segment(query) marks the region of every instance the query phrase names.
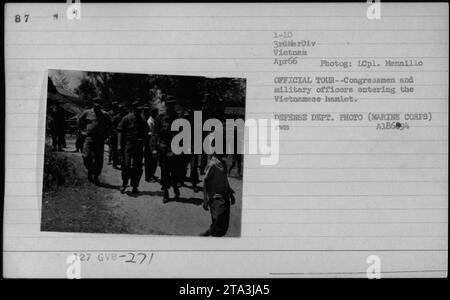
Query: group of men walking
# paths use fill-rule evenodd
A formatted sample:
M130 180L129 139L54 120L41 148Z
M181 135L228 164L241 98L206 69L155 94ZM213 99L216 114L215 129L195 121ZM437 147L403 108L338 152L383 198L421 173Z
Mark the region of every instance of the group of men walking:
M154 126L155 118L158 113L153 110L150 116L148 113L149 107L142 104L138 101L133 102L129 110L121 104L113 103L111 112L105 112L102 108L101 100L98 97L92 100L93 108L85 111L78 117L78 124L83 140L83 162L88 171L88 180L96 184L100 183L98 177L101 173L103 162L104 147L105 141L108 141L109 147L109 162L118 170L120 165L122 173L122 183L121 192L125 193L129 183L132 188L131 193L135 194L139 193L138 187L142 174L142 163L145 156L146 174L146 181L156 180L154 174L156 169L157 161L155 153L151 150L154 143Z
M120 189L121 193L126 193L128 186L132 187L131 194L139 194L139 185L143 172L143 160L145 167L145 181L154 182L158 180L155 174L158 163L161 169L161 177L160 181L163 192L163 203L167 203L170 199L169 189L173 189L174 198L177 199L180 195L179 187L185 182L187 166L190 165L190 179L194 192L198 191L197 185L199 181L198 168L205 175L203 188L204 194L203 208L211 211L212 223L209 229L201 235L221 236L225 235L228 228L230 213L230 204L234 204L234 193L229 184L227 167L222 156L218 155L211 156L206 166L206 155L186 154L176 155L172 152L171 145L172 138L178 133L171 130L172 122L178 118L175 108L176 99L169 96L165 100L166 112L159 115L159 111L137 101L133 102L130 109L118 103L113 103L111 112L105 112L102 108L101 98L92 99L93 108L85 111L78 117L78 127L84 140L82 150L84 164L88 171L88 180L98 185L100 184L99 176L102 170L105 140L109 142L109 162L117 169L121 169L122 184Z

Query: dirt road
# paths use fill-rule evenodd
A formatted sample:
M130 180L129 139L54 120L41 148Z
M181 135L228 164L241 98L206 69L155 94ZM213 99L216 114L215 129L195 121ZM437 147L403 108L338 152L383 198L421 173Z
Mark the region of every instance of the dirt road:
M43 218L43 223L52 219L43 229L53 231L78 231L82 222L89 224L93 222L100 222L93 227L105 232L114 232L136 234L198 235L209 227L211 220L210 212L202 208L203 191L195 192L189 187L180 187L180 197L176 202L173 198L173 191L171 190L171 201L163 205L161 187L159 183L148 183L142 178L139 188L140 195L133 195L128 192L124 194L120 194L121 178L120 171L107 164L107 153L105 153L105 161L101 177L102 186L96 186L86 180L80 187L60 186L56 192L44 193L43 210L54 211L54 216L58 215L57 221L51 218ZM230 184L236 193L236 204L231 207L230 225L226 236L239 236L241 227L242 183L241 178L229 177ZM86 173L83 167L81 153L63 152L58 154L66 156L72 162L82 169L78 176L84 176ZM92 226L87 225L80 231L92 231L87 228ZM75 217L70 214L78 214L84 211L88 212ZM160 177L160 168L158 167L156 175ZM71 219L70 225L65 221ZM107 221L109 224L100 224ZM89 207L92 202L96 204Z

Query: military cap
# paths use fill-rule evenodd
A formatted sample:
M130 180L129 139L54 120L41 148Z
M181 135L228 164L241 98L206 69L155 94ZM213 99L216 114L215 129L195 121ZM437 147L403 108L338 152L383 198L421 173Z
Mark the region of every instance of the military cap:
M132 102L132 105L130 105L134 108L138 108L137 107L141 106L141 102L139 101L136 101Z
M145 104L141 104L137 106L136 105L136 109L141 110L145 110L149 109L149 106Z
M94 106L102 106L102 102L101 98L97 96L98 97L96 97L91 101Z
M166 97L164 101L166 104L175 104L176 102L176 101L175 97L169 95L169 96Z

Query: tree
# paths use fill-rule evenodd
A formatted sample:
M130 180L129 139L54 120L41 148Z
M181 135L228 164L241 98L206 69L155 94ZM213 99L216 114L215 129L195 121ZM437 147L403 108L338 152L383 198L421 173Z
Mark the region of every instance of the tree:
M79 86L75 91L78 95L82 96L85 100L89 101L98 96L101 98L106 106L115 101L128 105L137 100L150 105L163 108L161 105L160 100L164 101L165 96L172 95L177 99L177 103L183 107L195 110L203 110L208 111L215 115L223 114L224 106L245 106L245 79L233 78L208 78L197 76L159 75L134 74L103 72L84 72L84 75Z
M63 70L53 70L49 72L49 76L51 79L55 87L61 87L67 90L71 90L70 89L68 85L70 81L67 77L67 76Z

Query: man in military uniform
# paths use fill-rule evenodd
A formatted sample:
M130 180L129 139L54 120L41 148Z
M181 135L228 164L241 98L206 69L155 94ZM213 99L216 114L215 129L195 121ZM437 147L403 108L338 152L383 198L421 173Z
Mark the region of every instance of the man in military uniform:
M113 123L113 127L111 129L110 134L108 139L109 153L108 160L108 164L113 164L113 167L117 167L117 164L114 164L114 159L116 155L117 151L117 133L115 132L115 128L116 128ZM116 101L111 102L111 109L108 113L112 121L114 118L118 113L118 104L120 104Z
M157 165L157 152L154 148L154 144L155 134L154 132L155 128L155 122L159 112L157 108L149 109L148 112L145 116L147 121L149 131L148 132L148 139L146 143L144 148L145 166L145 180L148 182L154 182L158 179L156 178L155 173Z
M101 99L98 97L92 100L93 108L87 110L82 113L78 119L78 126L84 138L83 151L83 162L88 171L88 180L96 184L100 184L98 177L101 173L103 164L104 144L105 140L111 129L111 120L108 114L101 109Z
M184 157L184 163L183 161L185 167L182 171L181 175L184 182L187 169L187 166L189 166L190 170L189 180L192 186L194 192L199 192L198 183L200 182L199 177L198 166L199 168L198 161L199 155L194 153L194 149L195 131L203 128L195 128L196 125L194 121L194 115L192 110L189 109L184 112L183 118L189 122L191 130L191 141L190 150L191 150L190 154L182 154Z
M122 104L118 104L117 107L117 113L113 116L112 121L112 132L110 138L110 158L112 161L113 168L117 169L120 162L122 158L122 154L118 150L119 146L118 145L118 135L117 128L119 124L122 119L127 113L127 112L124 105Z
M52 113L51 114L51 119L49 123L49 128L51 133L53 150L58 151L63 151L63 149L66 145L65 138L65 118L64 111L60 105L56 104Z
M178 118L175 108L176 99L169 95L165 100L166 112L156 118L154 131L156 138L154 139L156 144L154 149L157 149L159 163L161 170L161 181L162 189L164 192L163 203L167 203L169 200L169 189L172 185L175 195L177 199L180 193L177 184L177 156L172 152L171 145L172 140L176 133L176 132L171 131L171 126L174 120Z
M121 193L125 193L129 181L131 180L132 192L134 195L139 193L138 187L142 174L142 165L144 145L148 138L148 126L146 121L142 115L142 111L144 108L138 100L132 103L132 112L123 117L117 128L118 134L119 153L123 144L124 148L122 167L122 184Z
M227 176L227 167L225 162L223 159L223 155L214 153L210 158L206 168L203 187L204 197L203 208L206 210L210 210L212 222L210 226L201 236L211 236L220 237L226 234L229 226L230 212L230 205L235 203L234 193L229 184Z

